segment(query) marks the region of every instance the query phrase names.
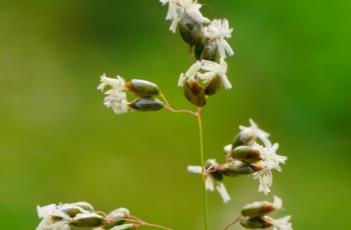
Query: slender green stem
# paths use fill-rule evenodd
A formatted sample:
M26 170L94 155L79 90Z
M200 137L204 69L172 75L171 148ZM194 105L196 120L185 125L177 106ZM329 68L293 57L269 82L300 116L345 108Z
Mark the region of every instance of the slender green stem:
M160 96L160 97L163 101L165 105L164 104L165 109L169 110L170 112L179 113L187 113L192 115L197 116L197 113L193 111L185 109L176 109L173 107L171 105L168 101L164 94L161 91Z
M204 214L203 212L204 218L204 230L208 230L208 209L207 194L205 182L206 178L205 172L206 168L205 164L204 147L203 129L201 113L201 109L199 107L197 114L197 118L199 130L199 134L200 150L201 163L203 170L202 184L203 186L203 200Z

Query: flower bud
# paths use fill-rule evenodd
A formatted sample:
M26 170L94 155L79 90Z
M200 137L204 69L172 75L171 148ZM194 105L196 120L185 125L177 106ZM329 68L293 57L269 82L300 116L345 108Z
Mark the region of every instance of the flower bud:
M157 96L159 93L159 87L154 83L148 81L142 80L134 79L124 85L128 92L129 91L133 93L137 96L142 97L150 97Z
M81 208L87 211L94 211L94 209L92 205L87 202L75 202L77 203L72 203L71 205L80 207Z
M202 36L202 26L203 25L199 24L192 19L188 17L185 16L180 20L179 25L180 32L183 39L183 40L191 46L193 46L200 42L201 42Z
M255 217L264 216L276 210L276 207L270 202L266 201L262 201L260 202L256 202L249 204L248 204L242 208L241 212L243 216Z
M129 107L136 110L147 112L152 111L156 111L160 110L164 107L163 103L159 100L157 99L145 98L142 98L138 99L129 104Z
M260 152L257 148L252 147L248 146L237 146L231 153L231 155L233 158L249 164L257 162L261 160L262 160Z
M272 220L266 217L246 217L244 216L240 218L240 224L244 227L248 229L263 229L271 227L273 225Z
M224 175L233 177L234 176L245 175L252 174L254 171L251 166L243 163L239 161L234 161L226 163L225 163L222 170Z
M99 215L95 213L87 213L85 214L79 214L74 217L71 223L74 226L79 227L92 228L97 227L102 225L104 221L104 217Z
M194 80L189 80L184 82L184 94L188 101L195 105L199 107L202 107L206 105L206 96L202 87L198 81Z
M215 94L221 89L222 85L221 79L217 76L215 77L211 80L209 82L205 88L204 92L205 92L206 95L211 96Z

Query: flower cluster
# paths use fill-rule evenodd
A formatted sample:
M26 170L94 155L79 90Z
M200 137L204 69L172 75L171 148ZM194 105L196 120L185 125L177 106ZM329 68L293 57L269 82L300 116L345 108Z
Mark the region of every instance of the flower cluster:
M270 188L272 184L272 170L275 169L281 172L280 164L286 161L287 157L276 154L278 148L278 144L272 145L268 138L269 134L259 128L253 120L250 120L251 126L247 127L240 126L240 131L234 139L233 143L224 147L226 154L226 161L223 163L218 163L213 159L208 160L204 171L201 166L188 166L188 171L194 173L203 174L206 178L205 184L207 190L212 191L216 188L225 203L231 200L222 181L223 181L224 177L234 177L242 175L252 175L254 179L258 179L260 183L259 186L259 191L266 194L270 192Z
M159 110L163 108L163 103L154 97L159 95L160 91L158 86L154 83L148 81L142 80L134 79L128 82L125 81L120 75L115 78L110 78L103 74L100 79L100 83L97 89L105 93L104 105L108 108L112 108L116 114L122 114L128 112L129 109L133 109L141 111L155 111ZM128 103L127 96L127 92L131 93L138 98L133 101ZM110 87L110 89L106 91L105 90L106 87Z
M159 0L164 5L168 4L169 9L166 19L172 21L171 31L175 33L178 26L181 35L184 41L192 47L195 47L194 52L197 59L197 62L191 66L189 70L185 74L181 74L178 85L184 88L185 97L193 104L199 107L205 106L207 97L215 94L221 88L230 89L233 87L227 77L227 66L226 59L228 55L230 56L234 55L234 51L226 40L231 37L233 30L230 26L227 19L215 19L211 21L207 18L203 16L200 10L202 6L195 0Z
M130 230L145 226L150 226L152 225L137 217L131 216L129 210L125 208L121 208L114 210L107 214L100 211L95 211L92 205L86 202L75 202L77 203L63 204L58 204L60 205L52 204L37 208L38 215L41 220L40 224L35 228L38 230L69 230L75 227L83 229L106 230Z
M292 226L289 221L291 217L290 216L286 216L282 218L278 219L273 219L272 217L266 216L270 213L274 211L282 209L282 200L278 197L275 196L273 203L266 201L254 202L243 207L241 211L241 215L239 219L241 225L246 228L251 229L264 229L269 227L273 227L273 230L292 230Z

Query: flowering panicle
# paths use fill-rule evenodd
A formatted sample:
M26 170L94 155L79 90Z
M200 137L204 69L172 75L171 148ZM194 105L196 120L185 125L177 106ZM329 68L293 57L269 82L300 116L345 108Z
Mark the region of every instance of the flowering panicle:
M69 230L75 227L86 229L103 230L130 230L145 226L150 226L152 225L139 218L131 216L129 210L125 208L119 208L110 212L108 215L103 212L94 210L93 206L86 202L76 202L78 203L64 204L52 204L42 207L37 207L38 216L42 220L36 229L39 230ZM168 229L167 227L162 229Z
M271 227L275 230L292 230L292 226L290 222L290 216L286 216L282 218L278 219L274 219L266 215L272 212L278 210L282 209L282 200L278 197L275 196L273 203L266 201L254 202L243 207L241 211L241 215L239 219L240 223L244 228L253 229L262 229L266 228Z

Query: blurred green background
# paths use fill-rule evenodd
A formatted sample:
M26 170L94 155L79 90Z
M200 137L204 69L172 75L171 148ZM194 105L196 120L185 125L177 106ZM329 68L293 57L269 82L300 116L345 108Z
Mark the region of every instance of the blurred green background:
M1 1L0 14L0 211L1 229L34 229L38 223L35 206L57 202L89 201L98 209L107 211L121 206L129 208L133 213L150 221L172 227L177 230L202 229L201 187L198 176L187 173L185 169L188 164L199 164L197 125L194 119L184 114L174 114L164 111L153 113L132 112L122 116L116 116L102 105L103 95L96 90L101 74L120 75L126 78L138 77L157 82L175 107L189 107L176 83L180 72L185 71L193 61L180 37L168 32L169 22L165 22L166 9L156 0L138 0L130 1L114 0L90 1L86 0L32 1ZM285 210L276 216L291 214L295 229L351 229L349 217L351 204L350 161L351 73L350 69L351 37L351 1L277 1L203 0L203 13L210 18L228 18L235 30L231 43L237 55L229 60L230 77L235 89L222 92L211 99L204 113L205 145L206 156L223 160L222 147L231 141L240 124L248 125L248 118L254 118L261 127L272 134L272 140L280 143L280 152L290 158L282 173L274 173L273 193L267 198L257 192L257 182L245 177L225 180L233 199L228 205L224 205L217 194L210 193L210 230L219 230L238 214L240 207L253 200L270 199L274 193L285 200Z

